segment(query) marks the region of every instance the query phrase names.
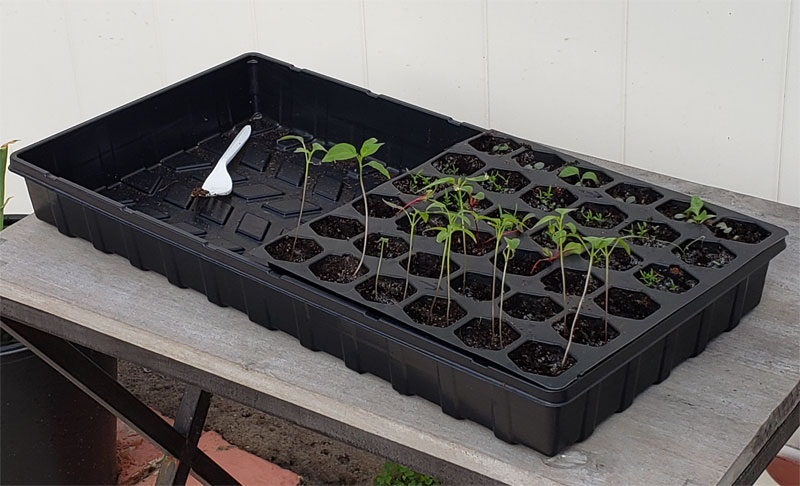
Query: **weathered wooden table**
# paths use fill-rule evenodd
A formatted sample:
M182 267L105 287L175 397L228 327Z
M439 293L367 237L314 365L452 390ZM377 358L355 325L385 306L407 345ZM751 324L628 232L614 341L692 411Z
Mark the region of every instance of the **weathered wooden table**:
M177 424L179 436L147 422L144 428L166 438L175 456L185 453L180 441L193 434L192 416L203 416L204 392L221 395L455 483L560 484L724 484L753 482L798 424L800 392L800 209L625 167L627 173L656 184L663 185L783 226L789 230L788 248L771 263L762 302L734 331L715 339L701 355L678 366L666 381L645 391L628 410L605 421L590 438L551 460L523 446L510 445L494 438L489 429L444 415L437 406L422 399L398 395L388 383L369 375L359 375L331 356L306 350L292 336L268 330L250 322L243 313L210 304L202 294L170 285L163 276L133 268L123 258L98 252L87 242L62 236L52 227L30 216L0 234L0 314L8 321L41 337L54 336L148 367L193 385L194 394L183 399L188 414ZM134 406L126 420L152 420ZM213 465L195 463L193 467L214 476ZM597 160L600 164L619 171L618 165Z

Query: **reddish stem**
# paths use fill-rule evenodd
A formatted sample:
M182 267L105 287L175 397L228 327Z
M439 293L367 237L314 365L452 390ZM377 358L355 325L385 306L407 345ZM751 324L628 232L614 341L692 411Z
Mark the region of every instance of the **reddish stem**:
M559 258L559 253L557 253L552 256L547 258L545 258L539 259L533 266L532 271L531 269L530 275L534 275L539 264L545 262L551 262ZM565 252L564 255L566 256L571 252Z

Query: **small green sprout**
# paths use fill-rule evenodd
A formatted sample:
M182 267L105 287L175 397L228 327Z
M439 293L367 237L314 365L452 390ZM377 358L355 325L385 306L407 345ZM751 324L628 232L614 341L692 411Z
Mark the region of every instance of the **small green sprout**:
M599 180L595 172L590 171L586 171L581 175L579 167L573 166L565 166L559 173L559 177L563 179L575 176L579 177L578 182L574 185L579 186L586 186L587 181L593 182L596 186L600 186Z
M510 146L506 143L499 143L501 144L494 145L491 150L490 153L495 154L502 154L510 151L511 150Z
M506 247L503 252L504 262L500 292L500 312L498 326L499 347L503 347L503 335L502 330L504 293L508 262L514 257L516 249L517 249L520 243L520 238L512 238L504 237ZM492 300L492 309L494 309L494 303ZM494 287L494 279L491 284ZM493 296L494 294L494 288L493 289Z
M728 235L733 231L733 228L729 226L724 222L719 222L714 225L714 226L725 234Z
M508 191L507 185L509 181L509 177L504 176L496 172L486 173L486 184L492 191L497 192L504 192Z
M706 221L715 217L715 215L708 213L706 209L704 209L704 201L699 196L693 195L691 199L689 207L684 212L675 214L672 219L681 220L685 220L692 223L699 224L705 223Z
M587 224L590 223L602 223L604 220L604 215L600 212L594 212L590 209L585 209L587 210L582 209L581 212L582 215L585 219Z
M410 178L409 184L409 188L410 192L416 194L424 192L425 187L429 185L435 178L429 176L423 175L421 169L415 172L413 172L408 169L406 171L407 176Z
M640 270L639 273L639 278L646 286L650 288L654 288L663 280L663 276L654 269L648 271Z
M383 236L377 241L380 245L380 252L377 267L375 281L375 285L374 292L376 301L379 301L378 296L378 291L380 272L384 251L385 246L389 243L388 237Z

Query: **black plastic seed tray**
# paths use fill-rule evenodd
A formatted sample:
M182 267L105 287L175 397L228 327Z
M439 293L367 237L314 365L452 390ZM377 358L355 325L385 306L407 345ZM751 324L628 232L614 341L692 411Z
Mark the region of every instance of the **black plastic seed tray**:
M26 177L37 217L58 227L62 233L87 239L98 249L126 256L135 267L161 272L174 284L204 292L212 302L241 309L256 323L295 335L306 348L324 351L343 359L348 367L387 379L401 393L416 394L439 404L447 414L484 424L503 440L522 443L549 455L589 436L602 419L628 407L637 393L667 377L674 365L702 351L711 338L736 326L743 315L759 303L769 260L785 247L783 229L713 206L706 207L733 231L673 219L688 206L688 197L599 168L536 144L454 122L448 118L255 54L248 54L13 154L11 170ZM416 197L404 169L434 177L453 171L466 176L498 170L515 190L509 193L480 183L487 198L476 208L489 215L500 206L543 217L552 206L582 209L570 214L582 235L617 235L646 221L655 237L635 241L632 257L615 258L610 272L611 309L612 338L606 343L592 341L592 330L603 317L604 268L593 269L594 286L580 315L586 316L586 342L571 347L571 367L552 376L531 371L530 359L559 353L566 343L557 326L563 321L558 263L540 262L534 275L527 272L546 252L548 241L540 232L526 231L506 281L503 321L508 335L501 349L485 349L477 336L489 318L493 247L486 249L486 226L476 228L483 244L471 245L465 257L454 244L450 279L457 318L432 325L412 307L433 297L436 280L429 270L436 270L442 247L422 231L415 235L413 253L419 261L406 298L373 297L378 258L373 244L362 275L344 284L321 279L333 258L360 256L363 226L357 177L352 164L312 165L301 237L311 254L303 263L291 263L274 257L269 251L291 235L297 222L303 165L294 144L276 140L288 132L325 144L341 141L358 142L373 135L387 144L376 154L396 176L386 183L377 173L368 174L370 233L391 237L381 267L382 278L404 280L408 238L403 218L382 204L383 199L406 203ZM233 195L214 199L190 198L241 125L252 124L253 137L230 166L234 179ZM559 179L560 168L575 163L581 172L595 171L600 187L577 187L575 178ZM649 287L638 277L651 269L673 282ZM565 267L581 278L588 265L580 256L569 256ZM587 218L588 209L608 216L595 228ZM554 198L543 203L536 190L553 189ZM692 242L685 262L676 247ZM745 233L752 243L731 239ZM571 296L567 307L574 308L577 297ZM446 286L436 298L446 299Z

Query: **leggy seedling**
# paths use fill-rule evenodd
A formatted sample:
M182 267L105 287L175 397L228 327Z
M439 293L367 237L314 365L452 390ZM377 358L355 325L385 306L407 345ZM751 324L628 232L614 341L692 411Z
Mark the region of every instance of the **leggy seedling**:
M433 207L443 211L448 221L446 226L431 228L437 232L436 239L437 243L443 244L443 248L440 272L430 310L431 315L432 314L444 274L445 268L447 273L447 294L446 321L449 321L449 317L451 304L450 265L450 257L452 240L455 233L462 232L462 239L470 238L474 241L476 241L474 233L465 227L463 220L466 216L453 212L447 210L442 203L434 202L429 206L428 211Z
M599 244L599 250L604 258L605 268L605 295L604 318L604 325L605 341L608 342L608 308L609 302L610 274L609 270L610 264L610 257L614 250L618 247L622 248L629 256L631 251L628 244L624 241L625 237L619 237L615 238L602 238L603 243Z
M577 166L567 166L562 169L559 173L559 177L563 179L574 176L578 176L579 178L578 182L574 185L579 186L585 186L587 181L591 181L597 186L599 186L599 180L595 172L589 171L585 171L582 176Z
M409 208L397 205L390 201L384 200L385 203L390 206L405 214L409 222L410 230L408 255L403 295L403 301L407 296L407 291L409 282L410 268L413 256L413 245L416 225L421 221L427 223L429 219L429 214L427 210L423 211L416 208Z
M364 162L365 158L377 152L383 144L378 142L376 138L369 138L363 142L360 150L356 151L355 147L348 143L339 143L330 148L322 160L324 162L330 162L356 160L358 164L358 168L359 182L364 204L365 234L361 258L353 275L357 275L360 269L363 264L366 252L369 219L369 212L367 195L363 175L363 170L365 166L372 167L388 179L391 177L385 166L375 160Z
M704 201L699 196L693 195L691 199L689 207L684 212L675 214L673 218L677 220L684 220L697 224L704 224L706 221L715 217L715 215L708 213L706 209L704 209Z
M301 147L296 148L294 152L303 154L305 159L305 164L303 184L300 209L299 212L297 225L291 251L294 252L295 247L298 237L301 224L305 201L308 180L309 170L314 153L318 151L326 152L326 149L318 143L314 142L310 151L308 150L305 144L303 137L295 135L287 135L278 139L279 141L286 140L297 140L301 145Z
M503 347L503 335L502 328L505 281L507 273L507 267L508 263L514 256L516 250L520 243L519 238L513 238L503 237L506 243L506 247L503 252L504 260L504 264L501 282L500 297L500 312L498 326L499 342L499 346ZM494 279L492 283L494 294ZM494 303L492 300L492 309L494 309Z
M383 236L377 241L380 245L379 259L378 261L375 280L375 286L374 290L375 296L375 301L379 301L378 296L378 292L380 272L384 251L385 245L388 244L389 240L387 237Z

